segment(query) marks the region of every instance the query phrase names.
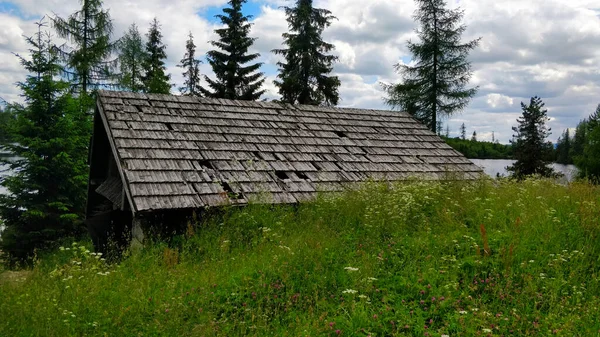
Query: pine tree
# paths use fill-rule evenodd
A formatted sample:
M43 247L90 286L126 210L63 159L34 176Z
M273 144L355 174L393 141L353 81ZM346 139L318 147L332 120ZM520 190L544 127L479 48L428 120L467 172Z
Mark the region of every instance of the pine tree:
M264 82L264 74L258 71L262 65L260 62L244 66L260 57L259 53L250 54L248 51L256 39L249 37L251 25L248 21L251 17L242 15L242 6L248 0L228 0L229 7L223 9L224 14L216 15L225 27L214 31L219 37L219 41L211 41L212 45L220 50L212 50L207 53L207 58L217 79L214 80L205 75L205 79L212 90L202 89L202 93L207 97L245 100L258 100L265 91L261 89Z
M582 154L575 157L575 163L579 171L579 176L582 178L587 178L596 184L600 183L600 106L599 104L596 110L584 123L579 123L585 126L584 138Z
M160 31L160 26L158 21L155 17L151 23L149 31L146 35L148 39L146 45L146 56L142 64L142 68L144 73L142 77L142 81L144 85L144 92L149 93L169 94L171 89L170 76L166 74L166 68L164 60L167 58L165 50L166 50L166 46L162 43L162 34Z
M462 123L460 128L460 132L461 138L462 140L466 140L466 127L464 123Z
M512 143L514 150L514 154L516 161L513 165L506 169L512 173L511 175L519 179L532 175L539 175L543 177L550 177L555 175L554 171L549 165L551 161L553 149L552 143L545 140L550 134L550 129L546 127L546 122L550 120L547 116L547 110L543 108L545 105L539 97L536 96L531 98L529 106L521 102L523 114L518 120L518 126L512 128L515 133Z
M279 68L278 80L274 81L279 90L281 101L293 104L328 105L337 105L339 101L339 93L340 81L338 77L329 75L333 69L333 63L337 61L338 57L326 54L336 48L332 44L324 42L321 36L325 28L329 27L335 18L329 10L314 8L312 0L297 0L294 8L284 7L287 17L288 25L290 32L283 34L284 43L289 48L273 50L273 53L284 56L284 61L278 63Z
M450 134L449 125L447 124L445 133L445 137L448 138L449 138Z
M11 193L0 196L0 215L6 227L2 235L0 249L8 254L8 263L12 265L32 257L35 249L47 248L57 239L81 233L84 229L77 220L83 215L86 197L87 175L87 147L91 130L90 118L82 104L71 95L69 83L55 79L60 70L59 57L49 38L41 30L43 23L39 23L39 32L32 38L27 38L31 55L30 59L18 55L23 66L29 73L25 81L18 83L26 105L14 104L15 119L9 123L13 142L5 146L19 160L13 161L3 160L16 173L4 180L1 185Z
M492 135L492 143L495 143L496 139L495 138L495 133L493 130Z
M437 124L436 129L436 133L439 137L440 136L442 135L443 125L442 121L438 121Z
M586 118L578 123L577 128L576 126L575 132L571 146L571 156L575 161L577 157L583 156L584 147L587 137L587 131L588 127Z
M473 131L473 133L471 139L472 142L477 142L477 135L476 131Z
M134 92L143 92L144 86L142 79L143 75L142 64L147 56L141 36L136 25L132 24L126 33L120 41L118 45L119 56L118 57L118 61L120 69L119 84L122 89Z
M8 104L0 98L0 152L3 148L3 144L11 143L11 135L9 126L11 122L15 117L14 112L11 105Z
M193 41L193 36L190 31L189 37L186 43L186 52L184 56L181 60L178 66L186 71L183 73L184 81L184 86L179 88L181 94L200 97L202 88L200 84L200 73L199 66L202 62L195 58L195 54L196 46Z
M571 152L572 154L571 147L571 140L570 133L569 129L566 129L558 140L556 148L556 162L562 164L567 165L572 163Z
M398 107L410 113L435 132L435 127L439 116L449 116L464 109L470 100L477 93L477 88L466 88L472 74L470 63L467 59L469 52L479 44L479 39L465 43L461 43L461 36L467 27L460 23L464 14L463 10L448 10L444 0L416 0L418 7L414 17L420 24L420 29L416 30L421 40L417 43L408 41L408 48L412 54L415 62L415 66L399 64L394 67L402 74L403 82L395 85L383 85L389 96L387 102L390 106Z
M102 9L102 0L81 0L82 8L71 15L66 20L56 16L52 19L54 27L59 36L72 43L72 47L63 46L59 49L66 64L63 68L63 73L67 75L75 91L87 95L90 91L100 87L104 87L113 83L113 76L110 69L115 67L115 60L109 60L116 45L110 41L113 29L111 18L108 11Z

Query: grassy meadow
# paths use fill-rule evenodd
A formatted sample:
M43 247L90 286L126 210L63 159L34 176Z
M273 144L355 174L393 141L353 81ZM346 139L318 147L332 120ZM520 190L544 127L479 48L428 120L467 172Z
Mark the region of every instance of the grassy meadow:
M296 206L253 206L231 209L190 225L185 236L147 245L143 250L129 252L122 262L110 266L85 243L70 243L51 253L41 255L32 271L0 273L0 336L549 336L600 336L600 189L582 182L564 186L541 180L518 182L482 180L470 183L409 182L389 188L376 182L338 196L321 196L318 200Z

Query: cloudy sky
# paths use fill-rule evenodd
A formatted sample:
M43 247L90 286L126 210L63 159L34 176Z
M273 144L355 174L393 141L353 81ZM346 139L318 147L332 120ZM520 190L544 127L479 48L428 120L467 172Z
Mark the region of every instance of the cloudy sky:
M481 45L471 55L474 71L472 85L480 87L479 93L466 110L447 121L452 136L457 135L460 124L465 122L469 134L476 130L480 139L491 139L492 131L501 142L508 142L512 134L511 127L520 113L520 102L534 95L542 97L548 109L553 131L552 140L556 139L565 128L574 127L580 119L587 117L600 102L600 0L448 0L448 6L464 8L467 27L464 40L482 37ZM399 76L394 72L393 65L399 62L410 62L405 41L415 39L413 15L415 6L412 0L314 0L317 6L331 10L338 19L325 33L325 38L336 45L336 53L341 59L334 69L342 82L340 106L372 108L385 108L380 83L398 82ZM213 31L218 25L214 18L227 0L104 0L114 21L115 38L119 38L131 23L136 23L144 33L155 15L161 23L167 47L169 71L176 86L181 83L181 70L174 66L184 54L185 40L189 31L194 34L199 54L203 55L210 47L207 41L215 38ZM13 84L26 76L13 53L27 53L23 35L31 35L35 29L34 23L44 15L68 16L80 6L77 0L0 0L0 97L8 101L20 100L19 91ZM253 47L262 54L263 70L267 76L268 99L278 97L271 80L275 79L277 58L269 51L282 45L281 35L287 28L284 13L278 6L293 3L285 0L249 0L243 11L254 16L252 36L259 38ZM210 75L210 68L204 64L202 71Z

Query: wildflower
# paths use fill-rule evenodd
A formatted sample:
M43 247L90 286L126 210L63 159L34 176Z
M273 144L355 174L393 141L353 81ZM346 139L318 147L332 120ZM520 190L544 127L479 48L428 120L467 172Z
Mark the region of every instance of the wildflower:
M357 293L357 291L352 289L347 289L343 291L342 292L342 293L347 294L353 294Z
M342 334L341 333L341 330L338 329L334 332L338 335Z
M58 250L64 251L65 249L66 248L62 246L58 248L60 249Z
M481 330L485 333L491 333L492 330L490 329L485 328Z
M350 272L358 271L359 269L360 268L350 267L345 267L344 269Z
M329 325L331 327L333 327L335 324L335 322L330 322Z
M534 260L529 260L529 263L533 263L536 261Z
M462 310L458 312L458 313L462 315L466 315L468 313L466 311Z

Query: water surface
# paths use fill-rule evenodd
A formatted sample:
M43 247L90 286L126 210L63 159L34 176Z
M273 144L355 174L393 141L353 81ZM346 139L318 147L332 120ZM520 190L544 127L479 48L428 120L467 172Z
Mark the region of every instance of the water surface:
M508 176L509 174L505 167L511 166L516 160L507 160L485 159L470 159L473 163L482 168L483 168L485 173L492 177L496 177L498 174L502 176ZM551 166L553 167L555 171L564 174L564 179L567 181L573 181L577 174L577 168L573 165L566 165L553 163Z

